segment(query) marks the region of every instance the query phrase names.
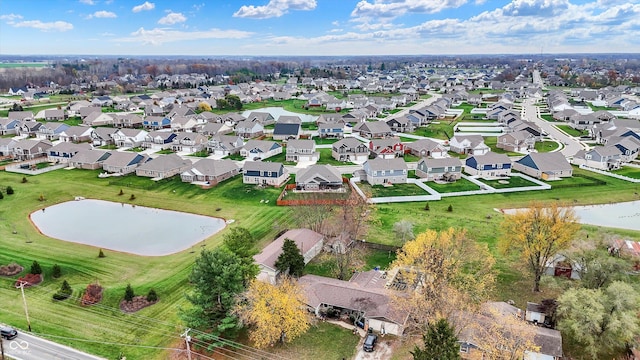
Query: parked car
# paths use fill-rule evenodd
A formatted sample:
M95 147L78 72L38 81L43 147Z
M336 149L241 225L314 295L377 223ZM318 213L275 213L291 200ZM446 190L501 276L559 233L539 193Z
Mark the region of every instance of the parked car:
M373 352L377 341L377 335L370 333L368 333L365 339L363 346L363 350L366 352Z
M18 332L14 329L10 327L1 327L0 330L0 334L2 338L9 340L11 340L17 337L18 336Z

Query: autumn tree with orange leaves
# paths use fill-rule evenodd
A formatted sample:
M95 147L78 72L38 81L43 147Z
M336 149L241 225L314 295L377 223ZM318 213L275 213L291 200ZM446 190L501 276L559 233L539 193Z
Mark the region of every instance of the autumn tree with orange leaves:
M514 252L519 254L526 262L534 277L533 292L540 292L540 278L544 273L547 264L559 251L569 247L580 226L577 222L577 217L573 209L569 207L563 207L557 203L546 205L535 201L526 209L517 211L512 215L507 215L502 224L502 234L499 244L500 250L504 253Z
M278 284L274 285L256 280L252 281L244 295L244 299L237 305L235 311L244 325L248 325L250 339L257 348L265 348L278 342L283 343L289 342L303 334L310 328L309 314L306 309L304 293L295 279L284 277Z

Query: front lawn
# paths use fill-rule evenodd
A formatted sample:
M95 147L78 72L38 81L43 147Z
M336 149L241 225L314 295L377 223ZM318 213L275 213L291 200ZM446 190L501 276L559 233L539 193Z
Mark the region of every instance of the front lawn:
M353 358L356 352L356 348L360 340L360 336L352 334L351 330L326 322L318 321L309 331L290 343L271 348L268 350L288 359L312 360L325 359L349 359Z
M426 185L440 193L460 192L465 191L469 191L480 190L480 187L467 179L462 178L454 182L446 183L427 182Z
M557 142L553 141L545 140L544 141L540 141L535 143L535 150L540 153L545 152L551 152L559 148L560 146Z
M361 188L366 194L371 194L371 197L383 197L404 196L425 195L429 195L426 191L416 185L411 183L403 184L394 184L390 186L376 185L372 186L367 183L360 183L356 185Z

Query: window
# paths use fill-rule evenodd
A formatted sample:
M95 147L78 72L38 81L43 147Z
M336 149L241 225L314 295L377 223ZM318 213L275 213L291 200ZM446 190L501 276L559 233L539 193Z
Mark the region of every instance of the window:
M469 353L469 345L466 343L460 343L460 352L465 353Z
M497 163L496 168L501 169L502 169L503 165L504 164L498 164Z

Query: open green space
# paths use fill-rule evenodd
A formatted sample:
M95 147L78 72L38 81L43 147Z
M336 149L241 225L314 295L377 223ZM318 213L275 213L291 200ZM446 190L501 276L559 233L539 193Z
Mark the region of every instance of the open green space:
M640 168L634 167L626 166L619 169L611 171L616 174L625 176L630 178L639 179L640 179Z
M403 143L414 142L418 140L419 139L413 138L405 137L401 135L399 137L400 139Z
M327 138L315 137L314 140L317 146L318 145L330 145L342 139L334 138Z
M545 140L541 141L536 142L534 147L536 151L541 153L544 152L551 152L559 148L560 146L557 142L553 141Z
M462 103L461 105L451 107L451 109L460 109L464 110L464 111L463 115L467 115L470 114L471 110L475 108L477 106L466 103Z
M486 184L496 189L510 188L525 187L532 186L536 186L537 184L518 176L513 176L504 179L488 180L479 178L478 180L485 184Z
M441 183L431 182L425 184L439 193L449 193L454 192L469 191L480 190L480 187L467 179L462 178L454 182Z
M556 125L556 127L565 132L569 135L572 136L577 137L585 135L588 135L589 132L586 130L581 130L575 129L568 125Z
M269 100L264 100L266 101L243 104L242 111L251 110L258 110L267 107L281 107L288 111L299 113L314 115L319 115L325 113L336 113L336 110L326 110L321 107L314 107L304 108L308 101L296 99L284 100ZM229 110L219 110L213 109L212 111L216 113L227 113ZM340 112L344 113L348 112L348 109L344 109Z
M363 190L365 194L371 194L371 197L383 197L402 196L425 195L429 195L426 191L416 185L411 183L401 184L394 184L389 186L377 185L371 185L367 183L360 183L356 185Z
M415 135L438 139L445 140L449 140L454 134L453 128L456 123L455 121L442 121L438 123L431 123L425 127L421 127L415 130L412 134Z
M348 329L344 328L325 322L317 321L307 333L288 344L276 348L274 352L289 359L311 360L326 359L350 359L355 355L357 346L360 340L359 336L355 335Z

